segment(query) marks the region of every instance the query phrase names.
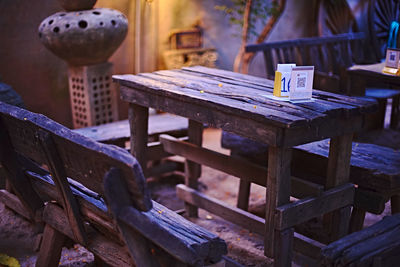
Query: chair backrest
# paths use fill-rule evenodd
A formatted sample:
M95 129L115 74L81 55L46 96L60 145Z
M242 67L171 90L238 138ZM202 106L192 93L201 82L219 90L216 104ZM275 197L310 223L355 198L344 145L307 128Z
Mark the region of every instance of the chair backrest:
M252 45L246 46L246 52L263 52L265 61L266 71L266 77L270 79L274 79L276 67L278 63L295 63L298 65L314 65L316 74L316 81L319 75L324 76L335 76L339 79L344 69L352 65L362 56L358 55L363 51L358 49L365 38L365 33L355 33L339 34L334 36L305 38ZM316 87L319 89L333 91L328 88L322 88Z
M135 158L122 148L102 144L80 135L42 115L34 113L0 102L0 163L9 175L13 189L27 208L33 213L42 206L40 199L30 187L28 180L24 181L24 174L30 167L23 162L32 161L40 166L47 166L52 178L64 200L64 208L76 205L70 203L72 195L69 188L67 179L70 178L80 183L89 189L104 196L105 190L102 178L113 168L119 169L127 187L132 202L135 208L142 211L149 211L152 206L150 195L146 188L145 180L140 166Z

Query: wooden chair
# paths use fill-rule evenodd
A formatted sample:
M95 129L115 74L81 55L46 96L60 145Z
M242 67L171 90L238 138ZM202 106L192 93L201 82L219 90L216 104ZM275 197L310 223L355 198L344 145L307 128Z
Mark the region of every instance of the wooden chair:
M246 46L246 52L263 52L265 60L266 73L266 77L270 79L274 79L276 67L278 63L295 63L298 65L311 65L315 67L314 88L337 93L347 94L346 77L346 69L354 64L355 62L360 60L360 55L352 53L353 50L362 51L356 48L361 46L365 38L365 33L359 33L352 33L340 34L332 36L303 38L284 41L271 42Z
M37 114L0 102L0 161L7 175L8 186L12 191L0 190L0 199L7 206L23 216L37 223L45 223L44 233L36 266L58 266L62 246L67 237L84 246L101 261L112 266L201 266L220 262L227 250L225 242L206 230L191 223L170 210L151 200L141 168L136 159L125 150L118 147L99 143L75 133L42 115Z

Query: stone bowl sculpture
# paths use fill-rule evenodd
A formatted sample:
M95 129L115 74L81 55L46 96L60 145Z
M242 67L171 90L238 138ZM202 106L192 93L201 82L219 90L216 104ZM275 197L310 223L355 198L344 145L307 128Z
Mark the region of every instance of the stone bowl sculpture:
M105 62L112 55L122 42L127 34L128 26L127 18L120 12L115 10L104 8L95 8L97 9L84 10L73 12L59 12L48 17L42 21L38 29L41 42L51 51L56 55L66 61L73 66L90 65Z

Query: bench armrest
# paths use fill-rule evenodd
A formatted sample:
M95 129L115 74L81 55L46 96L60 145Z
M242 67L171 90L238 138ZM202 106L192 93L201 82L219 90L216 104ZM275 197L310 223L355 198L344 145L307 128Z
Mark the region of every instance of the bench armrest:
M199 266L215 263L221 260L223 255L227 253L227 247L224 241L214 234L188 221L179 215L165 207L153 201L153 208L147 212L143 212L134 208L131 201L122 177L117 169L114 168L109 171L104 180L107 203L131 252L134 258L140 258L135 256L135 247L135 243L139 241L137 236L131 234L138 231L143 237L157 245L181 261L190 265Z

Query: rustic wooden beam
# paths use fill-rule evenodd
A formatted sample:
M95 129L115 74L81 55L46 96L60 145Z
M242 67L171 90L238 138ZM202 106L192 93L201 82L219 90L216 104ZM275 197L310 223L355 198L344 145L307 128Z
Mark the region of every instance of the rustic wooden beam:
M238 194L237 201L237 207L246 211L248 210L249 198L250 197L251 183L247 181L244 179L240 179Z
M201 175L201 165L187 158L186 157L185 166L185 184L191 188L196 189L198 188L198 179ZM190 119L189 118L188 138L188 142L196 146L201 147L203 138L203 124L194 120ZM198 211L197 207L189 203L185 203L186 214L190 217L198 217Z
M150 142L152 143L148 143L147 147L146 156L147 160L151 161L152 160L160 160L167 157L168 157L173 155L165 151L161 142Z
M276 208L290 202L290 179L291 149L275 147L268 147L268 172L266 196L267 201L266 206L266 213L265 218L266 220L264 242L264 252L266 256L276 258L281 256L276 254L285 253L284 247L282 247L282 251L275 246L276 239L275 240L277 226L275 224L275 216ZM277 238L293 238L293 235L280 235ZM291 241L280 240L279 243L284 244ZM290 252L286 251L287 257L291 258Z
M36 267L54 267L59 266L59 261L61 257L62 248L65 240L66 239L64 235L49 225L47 223L44 230L43 239L41 243L39 254L36 263Z
M344 207L352 205L354 201L354 184L344 184L346 185L339 186L324 192L321 196L302 199L292 203L280 206L276 208L276 229L283 230L289 228L307 221L311 219L332 211Z
M57 147L50 134L44 131L39 130L37 133L37 136L47 160L47 164L49 168L52 175L51 176L54 182L59 193L62 197L62 204L66 213L73 232L76 240L78 240L81 244L85 245L87 242L87 238L84 227L82 218L80 214L79 207L72 193L67 179L67 175L65 169L64 164L57 151Z
M29 212L17 196L11 193L6 190L0 190L0 202L4 203L5 205L6 206L22 216L27 219L30 220L32 219L31 215ZM40 217L41 220L41 213L36 217Z
M172 154L181 156L198 163L224 172L249 182L255 183L262 186L266 187L266 178L268 174L267 168L236 157L232 157L227 155L197 146L168 135L161 135L160 140L164 147L164 150ZM320 195L323 190L323 186L310 182L295 177L291 177L291 195L297 198L301 198L312 195L315 196Z
M177 107L183 106L181 101L168 96L161 96L140 90L134 90L121 84L121 96L128 100L133 99L141 104L185 117L206 123L211 127L220 128L227 131L231 131L233 130L244 136L252 136L257 140L261 142L265 142L272 145L277 145L276 140L280 138L280 132L278 132L276 128L260 122L256 121L251 124L247 123L249 118L239 114L234 124L228 124L225 122L232 120L231 114L222 111L204 107L199 104L193 104L190 109L181 108L177 111ZM239 127L239 125L247 125L247 127ZM211 122L209 118L214 118ZM258 131L259 135L254 134Z
M349 182L350 170L350 161L352 149L352 144L353 134L349 134L331 138L330 143L328 163L327 174L327 178L325 186L328 189ZM324 216L324 223L330 232L331 240L336 240L346 235L348 232L350 217L350 207L346 207Z
M217 215L222 218L260 235L265 237L265 229L264 231L265 220L262 218L237 208L228 206L223 202L219 200L205 195L184 185L180 184L176 188L178 197L212 213ZM319 252L323 246L322 244L294 232L294 241L293 245L295 250L308 255L314 258L319 256Z
M219 200L205 195L182 184L176 185L176 188L178 197L183 200L199 207L217 215L220 217L225 219L260 235L264 235L264 228L265 220L257 216L238 208L229 206L225 203Z
M133 264L132 260L128 252L124 246L119 245L108 238L102 235L95 231L87 231L90 232L90 237L88 243L85 247L108 264L112 266L132 266ZM58 229L62 234L67 236L73 240L74 236L68 222L68 219L64 213L63 209L54 204L48 203L44 211L44 221L55 229Z
M146 169L146 161L147 163L146 155L146 151L148 139L148 108L146 107L131 103L129 106L128 116L129 116L130 127L130 131L131 135L130 140L131 147L130 150L132 155L135 156L138 161L144 170Z
M321 250L325 245L319 242L309 238L305 236L295 232L294 235L294 244L293 249L298 252L310 258L317 259L319 258Z

